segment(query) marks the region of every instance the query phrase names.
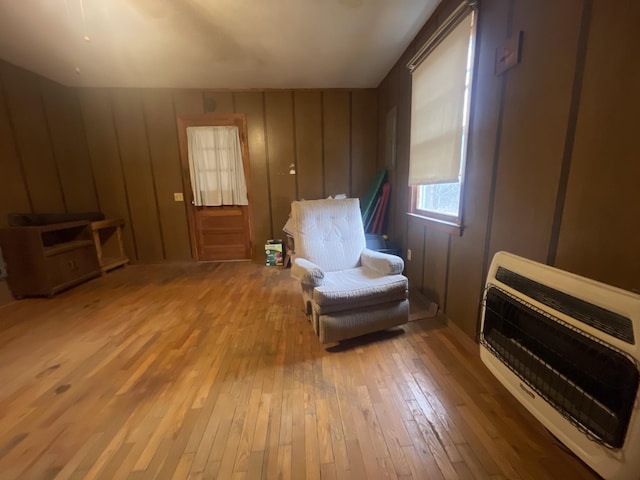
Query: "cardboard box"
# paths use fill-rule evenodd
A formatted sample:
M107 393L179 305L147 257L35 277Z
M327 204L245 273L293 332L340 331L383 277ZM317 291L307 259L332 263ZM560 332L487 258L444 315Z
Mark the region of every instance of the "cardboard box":
M283 241L279 239L272 239L267 241L265 245L266 265L269 266L279 266L283 265Z

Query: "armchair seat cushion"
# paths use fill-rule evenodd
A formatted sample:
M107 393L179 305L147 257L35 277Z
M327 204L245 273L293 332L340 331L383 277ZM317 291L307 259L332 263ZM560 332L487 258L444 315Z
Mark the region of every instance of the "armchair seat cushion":
M384 275L366 267L357 267L350 269L325 273L324 284L314 288L312 298L314 309L318 314L334 313L344 310L369 306L392 301L401 301L407 298L408 286L408 279L401 274L391 275Z

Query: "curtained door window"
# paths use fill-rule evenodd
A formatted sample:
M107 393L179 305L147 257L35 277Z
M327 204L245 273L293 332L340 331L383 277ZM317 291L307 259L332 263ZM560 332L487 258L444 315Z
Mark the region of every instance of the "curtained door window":
M191 184L193 190L194 206L248 205L247 189L243 167L241 146L239 136L238 128L234 126L200 126L187 128L188 154Z

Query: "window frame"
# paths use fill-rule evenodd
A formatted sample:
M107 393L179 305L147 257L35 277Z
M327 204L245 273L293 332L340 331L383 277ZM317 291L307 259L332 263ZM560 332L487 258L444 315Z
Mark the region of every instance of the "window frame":
M469 155L470 135L470 127L473 116L473 102L475 86L475 78L477 70L477 58L478 13L477 2L471 0L460 5L445 22L441 28L447 29L447 34L439 35L439 30L425 42L423 46L407 65L410 70L416 68L422 60L428 56L458 23L468 15L473 16L469 38L471 45L471 63L470 68L471 74L469 82L467 110L465 114L467 118L462 141L462 163L460 175L460 190L458 215L452 215L434 211L417 208L419 190L423 185L408 186L409 190L409 202L407 215L425 225L430 226L453 235L461 236L464 229L463 219L464 215L465 187L465 179ZM439 37L434 43L433 37ZM456 15L460 9L463 13Z

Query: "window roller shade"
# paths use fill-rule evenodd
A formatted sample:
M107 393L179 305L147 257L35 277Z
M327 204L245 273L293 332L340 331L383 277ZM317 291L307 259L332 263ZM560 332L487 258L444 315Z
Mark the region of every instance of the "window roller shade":
M464 103L465 81L472 17L469 13L413 71L412 86L411 136L410 153L409 185L421 185L457 182L459 178L464 124Z

